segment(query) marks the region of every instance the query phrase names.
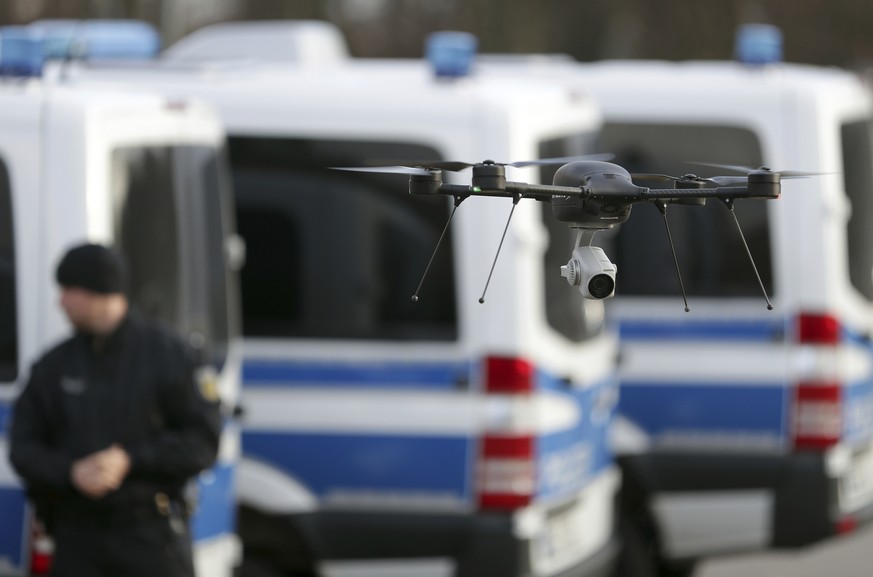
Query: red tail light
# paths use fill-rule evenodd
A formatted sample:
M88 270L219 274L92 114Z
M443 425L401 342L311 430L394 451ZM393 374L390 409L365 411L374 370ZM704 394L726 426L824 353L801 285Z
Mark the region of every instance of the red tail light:
M855 517L851 516L847 516L842 518L837 521L835 528L836 532L840 535L844 535L852 533L858 528L858 521Z
M824 450L838 443L841 437L843 424L842 415L842 388L838 383L816 382L802 382L795 387L792 420L792 432L794 448L804 450Z
M485 391L491 393L522 393L531 392L534 388L534 373L533 366L527 361L522 359L509 357L487 357L485 361Z
M45 575L49 574L51 569L54 555L54 544L51 538L45 531L41 523L35 520L32 526L31 541L30 575Z
M491 356L484 359L483 387L487 402L502 410L497 412L503 415L499 420L491 423L492 429L486 430L480 441L476 483L479 507L483 509L507 511L527 506L535 495L536 481L535 437L526 430L531 424L525 419L527 403L535 389L535 367L528 361L520 358ZM515 409L506 410L507 404Z
M494 510L509 510L527 506L531 501L536 487L536 468L534 458L534 438L529 435L507 436L486 435L482 440L478 474L478 498L480 508Z
M797 339L800 344L835 345L840 342L841 334L841 327L839 321L833 316L826 314L819 314L801 313L798 318L798 330Z

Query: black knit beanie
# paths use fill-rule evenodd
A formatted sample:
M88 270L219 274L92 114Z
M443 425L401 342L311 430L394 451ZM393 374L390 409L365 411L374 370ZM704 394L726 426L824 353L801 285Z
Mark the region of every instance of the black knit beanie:
M126 266L122 256L104 246L97 244L84 244L70 249L61 260L57 268L56 277L58 284L64 287L77 287L101 294L122 293L126 290Z

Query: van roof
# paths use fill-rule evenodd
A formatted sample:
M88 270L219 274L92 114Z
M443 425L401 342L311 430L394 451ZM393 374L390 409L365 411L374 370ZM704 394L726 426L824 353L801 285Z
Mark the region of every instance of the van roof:
M291 67L264 62L248 65L230 62L195 65L163 62L139 68L80 65L71 76L88 84L109 84L155 88L165 94L174 92L226 99L249 99L259 102L270 102L275 109L312 102L327 108L333 105L366 110L390 107L397 111L461 111L472 106L487 105L503 110L533 111L533 107L565 107L588 111L593 123L599 117L595 104L584 91L570 89L564 85L522 82L512 77L477 75L449 81L436 79L425 60L391 60L391 66L363 66L353 61L327 69L319 67ZM257 113L257 107L251 107L253 115Z
M335 26L325 21L306 20L296 21L272 21L226 22L204 27L183 38L163 52L163 58L170 63L193 63L247 60L291 64L306 66L319 66L344 61L349 55L344 36Z

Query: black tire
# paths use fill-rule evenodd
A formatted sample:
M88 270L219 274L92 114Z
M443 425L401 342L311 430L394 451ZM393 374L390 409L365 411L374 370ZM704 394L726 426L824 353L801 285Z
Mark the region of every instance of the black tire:
M284 577L285 574L268 561L257 558L249 557L244 558L238 573L239 577Z
M663 560L658 573L659 577L693 577L698 563L694 560L689 561L673 562L664 562Z
M309 546L302 534L292 526L288 520L280 516L269 515L244 507L240 507L237 527L243 546L243 559L240 573L240 577L318 577L317 567Z
M629 516L622 516L619 525L619 535L621 542L621 552L611 577L658 577L658 563L653 540L641 523Z

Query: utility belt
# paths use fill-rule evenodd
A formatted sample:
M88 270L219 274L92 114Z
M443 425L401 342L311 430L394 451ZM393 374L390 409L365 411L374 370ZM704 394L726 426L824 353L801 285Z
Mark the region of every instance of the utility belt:
M68 507L61 507L56 520L60 523L67 521L73 524L90 526L98 528L120 528L160 519L168 520L175 529L180 529L186 526L192 512L190 507L183 498L173 497L163 492L156 492L151 501L119 503L111 507L89 507L78 504Z

